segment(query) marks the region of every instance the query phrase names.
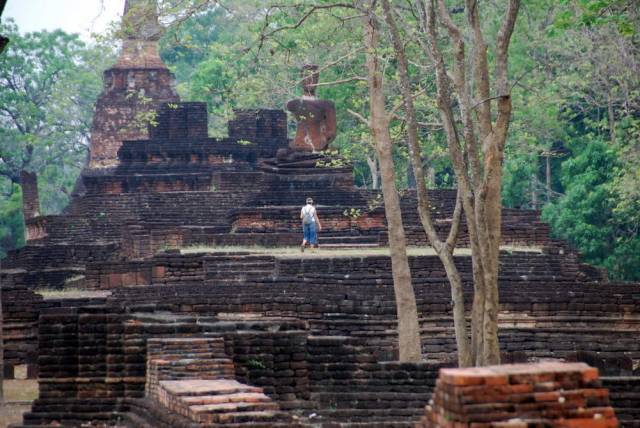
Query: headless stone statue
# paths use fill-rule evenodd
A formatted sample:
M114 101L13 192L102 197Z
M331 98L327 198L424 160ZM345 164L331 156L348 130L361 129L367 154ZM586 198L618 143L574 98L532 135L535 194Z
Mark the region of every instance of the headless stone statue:
M290 144L290 148L295 151L315 152L325 150L334 139L336 135L336 114L334 102L317 99L315 95L316 87L319 80L318 65L304 65L302 72L302 85L304 93L302 98L289 101L285 107L293 113L298 123L295 139Z

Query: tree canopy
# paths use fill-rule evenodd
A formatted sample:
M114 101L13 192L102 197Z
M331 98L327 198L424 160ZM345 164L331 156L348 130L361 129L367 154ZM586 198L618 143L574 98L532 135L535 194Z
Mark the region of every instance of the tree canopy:
M102 71L113 59L111 52L107 47L88 47L76 35L68 34L60 30L20 34L16 25L10 20L0 26L0 33L8 35L11 41L0 58L0 238L2 249L10 249L23 243L20 188L20 174L22 170L37 172L39 176L42 213L59 213L68 202L68 195L85 160L94 102L102 86L101 77Z

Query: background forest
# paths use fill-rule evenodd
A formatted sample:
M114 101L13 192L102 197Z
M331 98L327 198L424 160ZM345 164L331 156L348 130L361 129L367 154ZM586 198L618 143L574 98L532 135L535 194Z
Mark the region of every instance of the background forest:
M612 278L640 281L640 8L634 0L540 0L523 2L510 49L510 76L513 83L513 117L506 149L502 204L508 207L541 209L543 218L551 224L554 236L566 240L582 252L586 261L607 268ZM333 146L353 164L357 186L379 189L379 172L368 128L356 117L367 113L368 97L361 26L351 16L327 8L305 18L305 8L291 1L280 1L276 7L259 0L206 6L167 20L171 24L161 42L161 56L175 74L182 100L208 102L212 135L222 135L234 108L283 108L287 100L300 95L299 72L304 63L320 64L321 82L317 95L336 102L339 132ZM76 36L59 31L22 34L12 21L5 21L0 29L12 41L0 58L0 253L24 245L19 176L22 169L38 172L42 214L62 212L85 161L93 106L102 86L101 73L113 63L118 48L112 36L87 45ZM447 188L455 185L434 98L426 96L416 98L425 168L430 187ZM399 188L411 188L413 180L406 146L405 125L401 113L391 124ZM429 94L435 86L433 68L410 42L406 46L414 87ZM497 33L503 2L488 2L482 19L488 33ZM399 97L396 66L390 46L385 68L389 95Z

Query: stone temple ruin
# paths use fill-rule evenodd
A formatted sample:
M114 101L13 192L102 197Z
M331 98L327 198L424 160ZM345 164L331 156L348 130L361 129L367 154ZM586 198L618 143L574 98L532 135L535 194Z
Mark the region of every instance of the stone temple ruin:
M14 366L27 365L30 376L38 377L40 394L20 426L62 426L193 427L200 426L303 427L528 426L617 427L612 407L622 427L640 427L640 284L610 283L603 272L580 262L579 254L549 236L549 230L534 211L504 209L503 244L531 248L500 253L500 337L504 362L514 363L547 360L573 362L560 376L556 364L523 370L520 366L506 366L508 372L459 373L445 371L435 387L440 368L454 366L455 348L449 285L437 256L413 256L410 261L419 311L425 361L417 364L397 363L395 307L389 257L378 255L339 256L278 255L246 251L180 251L189 246L215 247L257 245L277 247L300 244L299 209L308 195L318 202L323 224L321 246L366 248L386 245L385 215L373 192L355 188L350 167L323 167L324 153L291 150L285 112L277 110L243 110L228 124L229 138L214 139L207 136L207 112L204 103L180 103L172 87L172 75L159 58L155 38L138 34L125 41L119 62L105 73L105 89L98 101L92 130L91 155L70 205L62 215L39 216L36 191L26 193L28 244L2 261L5 375L12 377ZM502 396L518 390L521 402L545 402L545 418L570 418L586 412L591 419L556 425L544 421L500 424L508 416ZM415 209L415 194L403 196L403 217L411 245L427 245ZM454 190L432 191L437 222L444 229L456 203ZM93 290L85 297L44 298L34 290L43 287ZM464 397L474 385L491 399L458 406L445 398L452 391ZM131 128L138 111L157 109L156 127ZM469 300L472 290L470 257L457 255ZM542 407L528 405L521 411L532 418ZM140 105L132 94L143 93L150 101ZM345 209L359 210L359 216L344 216ZM581 361L599 369L599 377ZM496 388L509 380L510 389ZM466 242L464 226L459 245Z

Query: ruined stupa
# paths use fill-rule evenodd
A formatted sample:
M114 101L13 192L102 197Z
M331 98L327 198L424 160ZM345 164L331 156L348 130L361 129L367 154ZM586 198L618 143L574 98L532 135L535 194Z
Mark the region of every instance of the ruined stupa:
M147 135L147 124L150 120L148 113L153 112L163 103L180 101L175 89L175 78L159 56L158 41L163 31L159 23L156 2L149 0L126 0L121 27L122 47L116 63L104 72L104 88L96 103L96 110L91 129L88 170L116 166L118 160L117 153L122 141L146 139Z

